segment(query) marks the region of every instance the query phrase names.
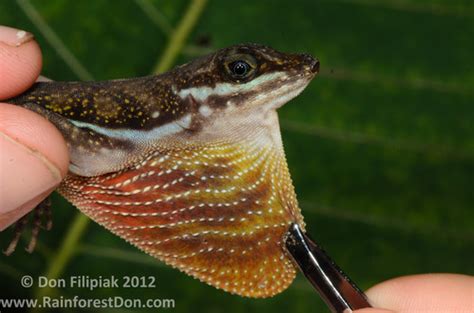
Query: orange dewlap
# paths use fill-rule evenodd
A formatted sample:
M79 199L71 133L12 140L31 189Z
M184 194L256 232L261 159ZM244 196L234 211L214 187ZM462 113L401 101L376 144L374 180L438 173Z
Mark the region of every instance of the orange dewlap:
M291 222L303 223L289 174L283 150L271 145L262 146L239 143L218 142L202 146L191 146L157 149L136 166L115 173L94 177L69 176L59 190L84 213L113 232L149 254L213 286L238 295L253 297L268 297L276 294L288 287L295 277L295 268L284 248L283 239Z

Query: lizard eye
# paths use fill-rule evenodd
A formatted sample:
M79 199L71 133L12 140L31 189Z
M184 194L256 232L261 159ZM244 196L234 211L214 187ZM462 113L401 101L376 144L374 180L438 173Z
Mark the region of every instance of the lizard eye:
M229 64L229 68L232 73L235 77L242 77L242 78L246 76L250 69L250 65L246 62L242 60L239 60Z
M251 55L247 54L236 54L228 57L225 61L225 68L229 78L238 83L244 82L250 80L255 74L257 66L257 62L255 58Z

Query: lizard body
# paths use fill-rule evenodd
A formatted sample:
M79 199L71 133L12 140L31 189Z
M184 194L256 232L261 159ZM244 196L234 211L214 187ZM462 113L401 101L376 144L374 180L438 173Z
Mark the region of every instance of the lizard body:
M92 219L149 254L209 284L235 294L253 297L268 297L280 292L292 282L296 271L284 248L283 238L291 222L304 226L285 158L276 109L298 95L318 72L320 62L307 55L281 53L267 47L252 44L232 46L190 62L162 75L100 82L55 82L37 83L29 91L8 101L39 113L56 125L66 139L71 155L70 172L59 188L59 192Z

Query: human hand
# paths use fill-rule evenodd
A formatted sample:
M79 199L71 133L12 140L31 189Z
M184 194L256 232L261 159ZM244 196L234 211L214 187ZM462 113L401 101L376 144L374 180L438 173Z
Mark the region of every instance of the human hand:
M389 313L393 312L402 313L474 313L474 276L451 274L425 274L423 275L417 275L401 277L383 282L371 288L366 293L372 305L383 310L374 308L357 310L352 313Z
M59 131L49 122L38 114L18 106L0 103L0 232L33 209L40 202L52 192L66 175L69 161L68 150L65 142ZM21 93L30 87L38 77L41 70L42 60L40 48L29 33L0 25L0 100L10 98Z

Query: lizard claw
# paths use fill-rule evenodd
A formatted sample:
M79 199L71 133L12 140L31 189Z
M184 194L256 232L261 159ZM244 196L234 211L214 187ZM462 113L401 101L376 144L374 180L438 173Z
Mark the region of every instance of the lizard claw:
M31 254L34 250L37 243L37 239L41 228L43 229L50 230L52 226L51 203L49 197L48 197L39 204L31 213L26 215L19 220L15 225L15 232L14 236L6 250L3 251L5 255L9 256L15 251L19 241L29 221L29 217L33 214L33 218L31 232L31 238L25 250ZM42 225L42 216L45 215L46 223L45 225Z

